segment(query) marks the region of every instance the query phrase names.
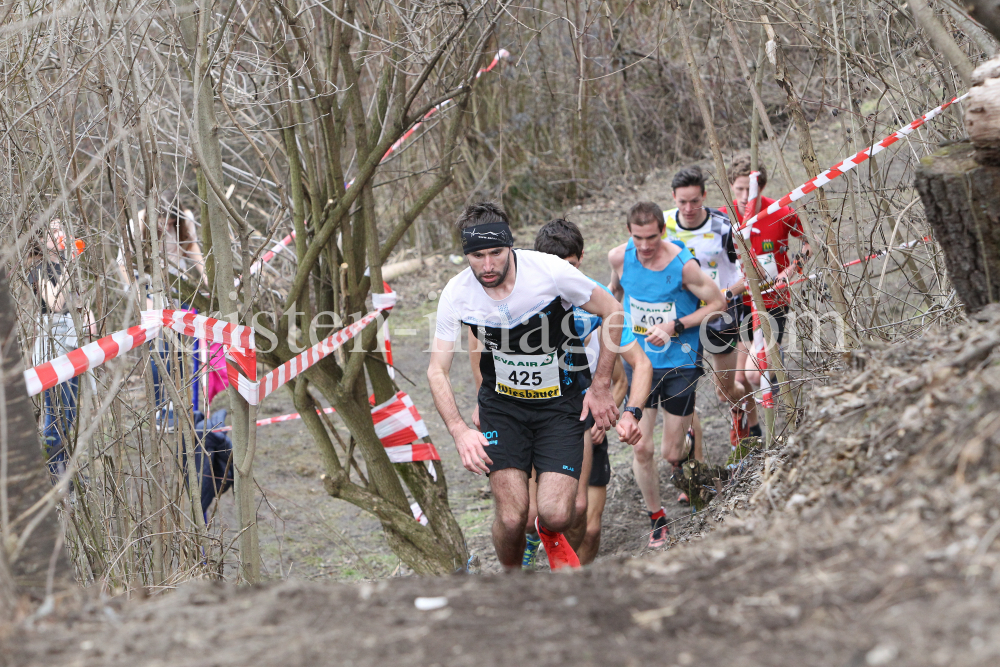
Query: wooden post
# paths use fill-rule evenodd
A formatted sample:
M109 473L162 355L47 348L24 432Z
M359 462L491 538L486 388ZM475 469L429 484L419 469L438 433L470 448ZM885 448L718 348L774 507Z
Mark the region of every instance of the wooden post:
M1000 57L983 64L973 72L973 87L966 105L966 127L971 140L949 145L922 160L916 175L915 186L920 194L927 219L944 254L946 267L953 286L969 312L974 312L987 304L1000 300Z

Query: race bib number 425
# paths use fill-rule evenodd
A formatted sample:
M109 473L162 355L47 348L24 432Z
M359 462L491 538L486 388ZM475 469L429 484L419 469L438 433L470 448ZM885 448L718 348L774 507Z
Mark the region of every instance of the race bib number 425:
M661 325L672 320L676 319L675 302L647 303L629 297L629 307L633 330L636 335L647 335L650 329L656 325Z
M496 379L495 391L499 394L526 400L550 399L561 396L561 387L559 379L559 365L556 353L533 355L510 355L494 350L493 354Z

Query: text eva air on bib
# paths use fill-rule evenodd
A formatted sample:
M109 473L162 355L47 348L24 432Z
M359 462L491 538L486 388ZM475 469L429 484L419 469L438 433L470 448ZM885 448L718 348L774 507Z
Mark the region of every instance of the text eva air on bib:
M675 302L648 303L629 297L629 313L632 321L633 331L636 335L647 335L652 326L664 324L676 318Z
M558 359L556 353L533 355L522 355L504 354L494 349L493 356L496 379L495 390L497 394L525 400L535 400L556 398L561 395Z

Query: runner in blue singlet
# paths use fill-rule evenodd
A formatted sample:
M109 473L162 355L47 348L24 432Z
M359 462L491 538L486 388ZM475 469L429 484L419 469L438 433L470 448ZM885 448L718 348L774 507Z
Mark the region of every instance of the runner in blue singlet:
M633 470L644 499L652 524L649 545L655 548L666 543L668 531L664 510L660 503L659 481L652 439L658 408L664 409L661 455L676 468L686 457L684 436L691 424L698 376L699 326L704 319L725 309L725 301L717 286L701 269L690 252L678 245L662 239L665 226L662 210L653 202L639 202L629 211L627 222L630 240L608 252L612 275L611 289L615 296L622 299L627 323L637 336L653 366L652 388L640 424L642 438L634 450Z

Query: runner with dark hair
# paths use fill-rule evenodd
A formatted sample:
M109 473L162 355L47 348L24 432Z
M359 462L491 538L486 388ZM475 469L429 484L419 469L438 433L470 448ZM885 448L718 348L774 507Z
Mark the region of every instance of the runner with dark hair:
M469 267L450 280L440 295L428 377L437 409L453 437L464 466L474 474L488 474L495 504L493 540L499 561L506 568L521 567L529 505L528 479L533 470L538 473L538 530L553 569L578 565L580 561L562 533L573 524L576 494L583 461L584 422L590 414L603 430L615 425L619 417L610 391L612 370L620 340L623 318L619 302L571 265L551 255L513 248L514 240L505 211L493 203L481 203L467 207L457 222ZM462 324L471 327L486 352L479 358L482 383L478 395L479 432L469 427L460 414L448 376L460 340ZM590 390L584 395L587 363L572 321L574 305L603 318L608 324Z
M576 499L576 520L566 534L571 545L577 551L582 564L589 564L596 556L600 545L601 523L611 471L605 431L595 426L592 418L588 418L584 436L585 456ZM579 268L584 252L584 237L576 224L563 219L556 219L543 226L535 237L535 250L556 256L567 261L575 268ZM628 327L621 333L620 354L634 369L635 392L625 410L641 416L640 406L648 392L653 368ZM600 352L601 318L579 308L574 308L574 318L577 335L586 343L589 373L595 372ZM612 379L612 390L616 405L620 405L625 397L628 386L621 360L616 359ZM636 445L641 435L637 422L630 419L621 421L617 427L619 438L629 444ZM527 543L522 564L526 567L532 565L539 542L529 519ZM535 510L535 484L531 488L532 514ZM478 371L477 363L473 360L473 373ZM595 279L594 284L608 290Z
M627 222L630 238L628 242L611 250L608 256L612 271L611 289L615 295L623 300L629 323L653 365L652 389L640 422L643 437L634 448L633 470L644 499L652 526L648 545L655 548L665 545L669 531L660 498L659 481L652 437L659 407L664 409L661 455L677 470L686 455L684 448L685 433L691 424L698 378L699 327L705 319L724 310L725 302L718 288L702 270L689 251L679 245L663 239L665 224L662 210L653 202L639 202L629 211ZM626 372L633 381L632 369L626 364Z
M737 381L740 308L741 299L730 291L741 279L731 227L727 215L705 206L706 195L705 178L701 169L696 166L679 171L674 177L672 194L676 207L664 213L666 228L664 238L683 242L720 291L726 294L726 307L722 316L702 323L701 330L702 352L711 368L718 398L728 404L733 412L730 439L732 444L737 444L739 436L737 425L743 423L744 419L739 407L746 394L744 387ZM700 451L700 424L696 413L694 420L696 450Z

